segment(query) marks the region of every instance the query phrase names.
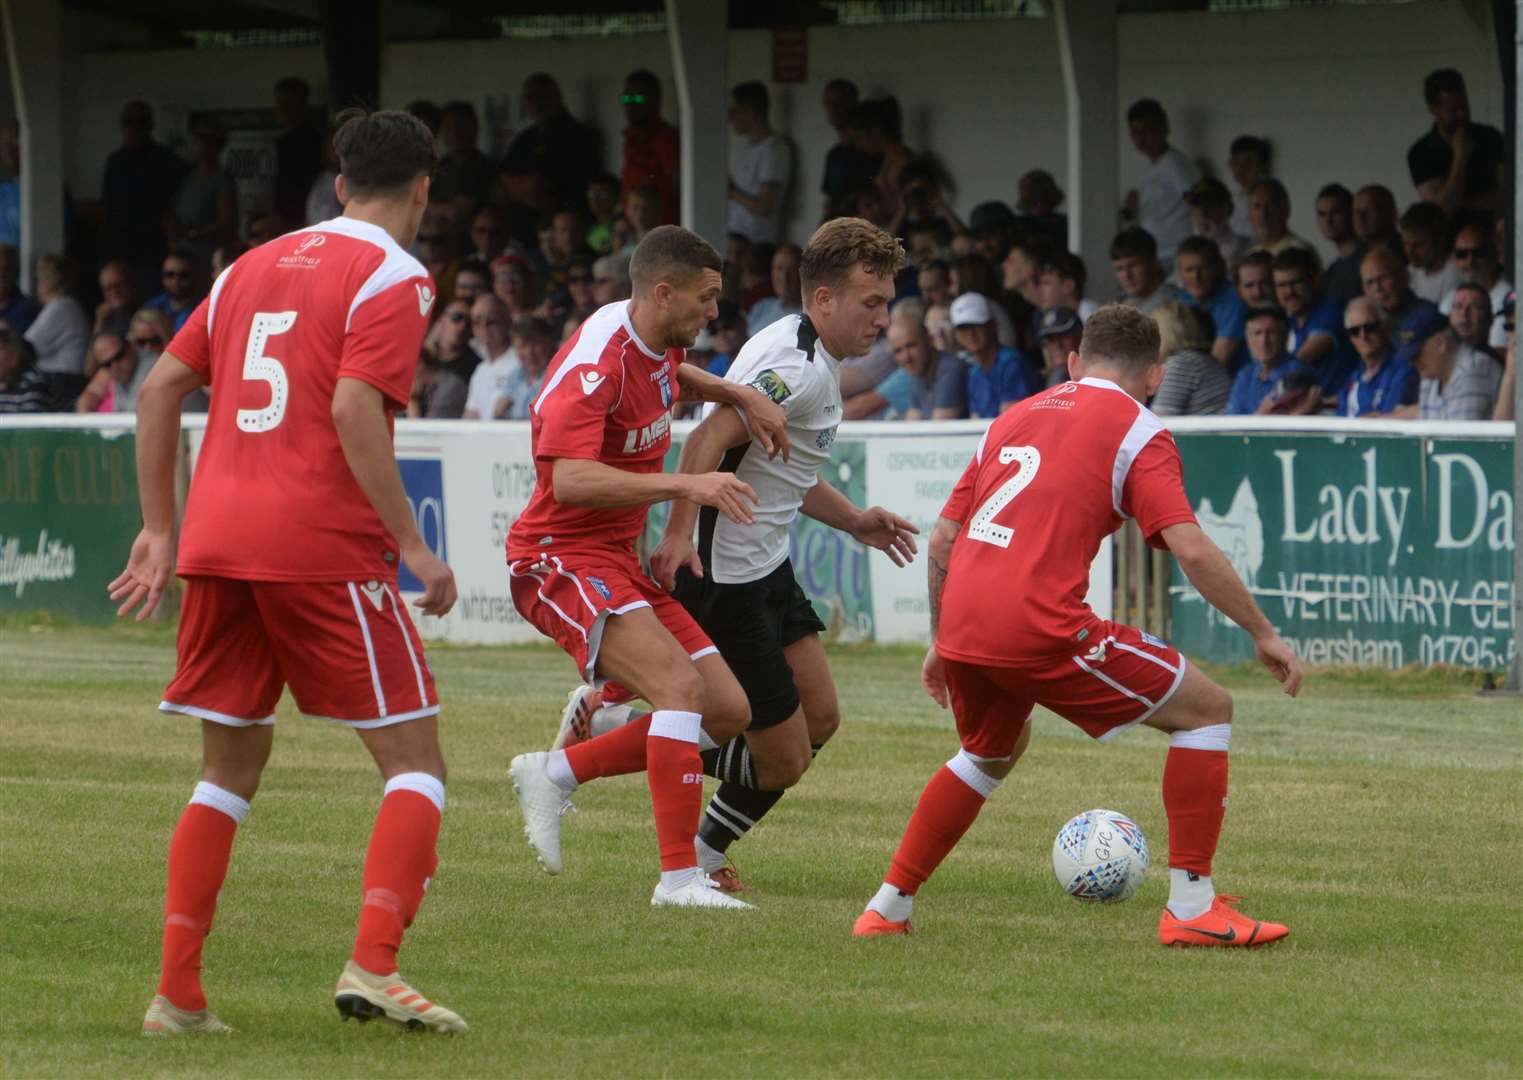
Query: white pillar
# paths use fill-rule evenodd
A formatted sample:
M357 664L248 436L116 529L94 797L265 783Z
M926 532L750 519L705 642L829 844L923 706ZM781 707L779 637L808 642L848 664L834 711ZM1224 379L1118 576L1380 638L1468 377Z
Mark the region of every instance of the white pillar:
M1069 220L1069 248L1082 257L1089 272L1091 297L1111 293L1109 247L1117 228L1120 206L1118 159L1119 132L1117 19L1116 0L1057 0L1054 11L1067 107L1067 205Z
M713 0L665 0L668 29L675 78L681 139L681 224L703 236L723 254L727 239L728 165L727 5Z
M33 292L32 269L37 255L64 250L62 75L64 68L61 10L62 0L0 0L0 13L3 17L7 56L20 133L21 171L21 263L24 286Z

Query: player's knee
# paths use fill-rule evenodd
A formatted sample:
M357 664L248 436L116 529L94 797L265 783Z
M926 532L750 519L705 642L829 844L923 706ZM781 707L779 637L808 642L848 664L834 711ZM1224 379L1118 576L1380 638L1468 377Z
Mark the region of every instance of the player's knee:
M651 695L650 701L657 709L676 710L703 714L708 706L708 695L704 681L696 669L690 664L674 666L656 693Z
M1229 724L1233 721L1234 702L1231 694L1217 685L1213 698L1208 706L1209 724Z
M815 712L805 712L810 742L813 746L821 746L834 735L840 724L840 713L837 707L833 707Z
M785 748L780 748L765 759L756 761L757 784L762 790L780 791L795 785L807 771L811 760L811 755L807 746L798 747L790 746Z

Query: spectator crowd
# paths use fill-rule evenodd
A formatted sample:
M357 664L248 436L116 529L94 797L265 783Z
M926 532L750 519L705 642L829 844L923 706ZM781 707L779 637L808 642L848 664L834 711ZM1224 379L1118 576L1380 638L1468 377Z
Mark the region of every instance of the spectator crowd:
M1254 134L1233 139L1220 179L1171 144L1168 114L1157 100L1138 100L1125 114L1132 143L1143 162L1138 185L1122 202L1108 268L1089 267L1069 249L1063 190L1046 170L1012 178L1010 201L987 201L958 216L952 172L934 155L906 146L898 100L862 97L846 79L827 84L820 104L835 135L819 182L820 216L859 215L901 236L909 255L887 331L869 353L842 365L846 419L947 419L988 416L1065 379L1085 321L1103 301L1131 304L1158 321L1167 373L1151 406L1161 415L1324 415L1437 419L1510 419L1516 378L1513 288L1504 271L1506 142L1497 129L1471 120L1464 77L1448 68L1428 75L1422 87L1432 124L1409 149L1406 209L1388 187L1328 181L1300 219L1273 168L1272 143ZM556 350L597 307L630 296L629 255L650 228L678 220L680 137L663 115L662 82L644 69L627 75L619 98L625 121L618 173L605 169L598 134L570 113L553 76L536 72L521 87L523 125L496 161L481 151L478 115L468 102L408 106L438 136L441 156L415 250L440 289L407 414L481 420L524 419ZM318 120L305 82L289 77L273 88L278 123L272 203L246 212L221 159L227 136L212 122L194 124L189 162L153 139L153 110L136 100L120 111L122 143L104 162L95 275L81 281L76 257L49 253L36 261L34 297L19 290L18 136L13 124L0 140L0 161L13 180L0 183L0 411L131 411L151 366L220 272L246 248L339 214L332 132ZM749 81L730 90L729 124L740 145L730 164L724 299L688 360L721 375L750 336L801 306L798 245L784 242L783 222L800 195L793 142L773 127L767 86ZM1307 238L1309 217L1334 255L1325 265Z

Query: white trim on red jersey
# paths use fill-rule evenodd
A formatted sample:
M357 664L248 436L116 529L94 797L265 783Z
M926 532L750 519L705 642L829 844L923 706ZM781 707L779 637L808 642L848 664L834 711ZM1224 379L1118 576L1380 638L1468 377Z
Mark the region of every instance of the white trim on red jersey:
M1138 411L1137 417L1121 441L1113 466L1112 485L1113 506L1116 513L1125 518L1131 518L1122 510L1122 504L1125 484L1133 463L1140 452L1164 427L1162 421L1141 403L1112 381L1093 377L1086 377L1078 382L1083 385L1115 391L1125 396L1134 404Z
M414 278L429 279L428 271L416 258L401 248L390 234L377 225L347 217L339 217L316 224L298 232L333 233L373 244L382 250L384 257L382 262L356 291L346 318L345 333L350 329L355 313L363 303L399 283ZM437 297L430 285L419 285L420 312L425 316Z
M590 364L596 366L601 362L615 336L622 330L626 335L626 346L631 343L652 360L663 361L665 354L652 352L636 334L629 319L628 308L630 301L615 301L600 308L585 320L579 330L576 343L543 386L532 407L534 412L538 413L542 402L551 394L573 368ZM620 346L619 355L622 364L624 346ZM617 400L612 408L617 408Z
M209 293L206 317L206 332L209 340L213 330L213 321L218 300L221 292L228 279L229 271L234 267L230 264L217 277Z

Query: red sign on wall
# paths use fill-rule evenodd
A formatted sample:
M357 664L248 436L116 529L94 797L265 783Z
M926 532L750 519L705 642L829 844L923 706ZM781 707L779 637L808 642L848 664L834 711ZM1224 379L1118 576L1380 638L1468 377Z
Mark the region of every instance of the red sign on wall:
M773 84L802 83L807 79L807 30L803 27L774 28L772 40L772 80Z

